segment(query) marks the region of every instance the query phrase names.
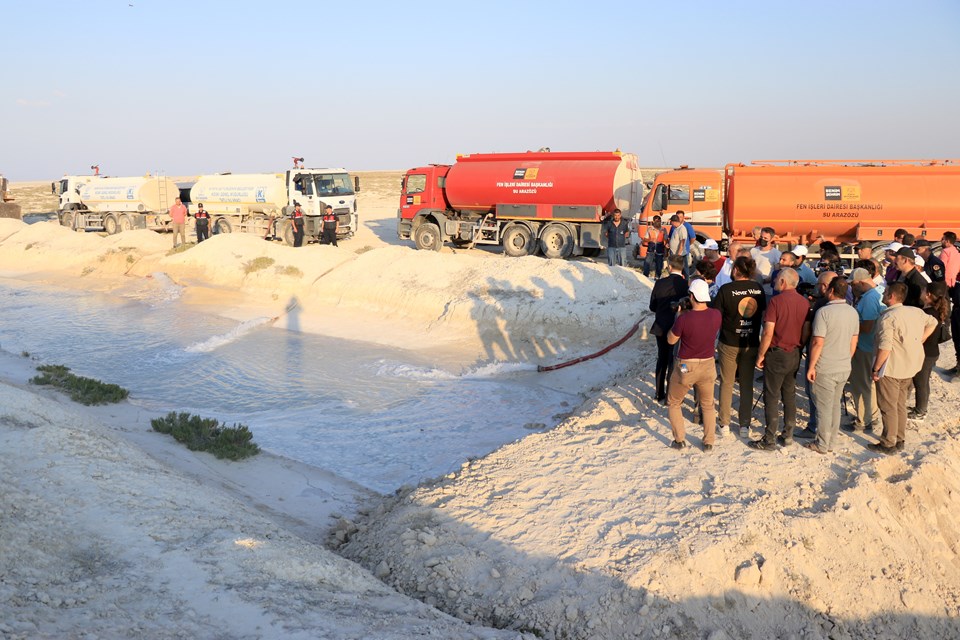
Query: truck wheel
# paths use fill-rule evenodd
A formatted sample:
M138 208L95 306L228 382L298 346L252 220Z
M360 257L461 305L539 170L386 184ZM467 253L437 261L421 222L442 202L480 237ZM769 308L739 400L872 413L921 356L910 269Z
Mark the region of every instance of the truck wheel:
M228 219L220 217L216 220L213 226L212 230L212 234L230 234L233 230L232 225Z
M511 257L521 257L533 254L536 248L536 239L530 229L522 224L514 224L505 228L501 241L505 254Z
M279 235L282 238L285 245L290 246L294 246L294 239L293 226L291 221L287 220L282 222Z
M62 214L60 221L61 226L72 228L74 223L74 214L71 212L66 212Z
M540 243L541 249L545 257L553 259L563 258L567 258L572 254L574 242L572 235L566 226L558 224L550 224L544 230L540 238Z
M128 215L121 215L118 219L118 231L121 232L128 231L132 229L132 221Z
M430 222L424 222L418 227L414 233L414 241L417 249L439 251L443 244L439 226Z
M110 214L105 217L103 221L104 229L108 235L112 235L117 234L119 230L117 220L114 215Z

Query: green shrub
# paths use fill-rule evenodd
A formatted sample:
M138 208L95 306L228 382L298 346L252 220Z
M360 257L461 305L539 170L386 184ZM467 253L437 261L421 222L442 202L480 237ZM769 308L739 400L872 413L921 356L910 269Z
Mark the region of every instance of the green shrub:
M275 267L275 270L278 275L294 277L299 278L303 276L303 272L298 268L291 265L285 266L279 266Z
M68 392L72 400L87 405L97 405L115 403L119 402L128 397L129 393L126 389L114 384L103 383L102 381L75 375L71 373L69 368L63 365L41 365L36 368L42 374L29 379L30 383L38 385L51 386Z
M259 257L249 261L244 264L244 272L247 274L267 268L275 262L274 258L264 257Z
M185 413L170 412L166 417L151 419L151 426L156 431L170 435L193 451L206 451L221 459L240 460L257 454L261 450L252 440L252 435L247 426L235 424L231 427L227 427L215 419L202 417Z
M193 246L193 244L182 243L166 252L166 256L170 256L178 254L186 251Z

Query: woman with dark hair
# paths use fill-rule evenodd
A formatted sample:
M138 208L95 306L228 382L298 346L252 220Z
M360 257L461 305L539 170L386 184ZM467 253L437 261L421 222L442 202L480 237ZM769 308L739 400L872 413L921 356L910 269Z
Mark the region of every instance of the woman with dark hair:
M923 344L924 352L923 364L920 370L913 378L916 398L916 406L910 410L907 417L916 422L923 422L927 413L930 390L930 379L933 368L939 356L939 345L941 341L941 328L950 316L950 309L946 284L940 280L929 284L922 296L924 304L923 310L937 320L937 326Z

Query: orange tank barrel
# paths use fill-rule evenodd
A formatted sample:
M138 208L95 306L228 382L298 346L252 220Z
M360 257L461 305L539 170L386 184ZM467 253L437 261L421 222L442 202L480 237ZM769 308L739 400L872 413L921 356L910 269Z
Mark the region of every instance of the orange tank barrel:
M727 165L725 172L726 201L724 225L726 233L733 237L748 236L755 226L773 227L781 238L793 237L808 243L820 236L835 242L852 242L860 240L891 240L894 229L902 227L917 231L919 235L938 240L943 231L960 229L960 160L944 161L756 161L750 165Z

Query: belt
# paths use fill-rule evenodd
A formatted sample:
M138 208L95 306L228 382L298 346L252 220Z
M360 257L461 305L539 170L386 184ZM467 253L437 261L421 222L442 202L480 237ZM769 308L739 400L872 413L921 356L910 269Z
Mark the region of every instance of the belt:
M678 361L683 362L689 362L693 363L698 362L715 362L715 358L711 357L712 358L699 358L701 359L693 358L678 358Z

